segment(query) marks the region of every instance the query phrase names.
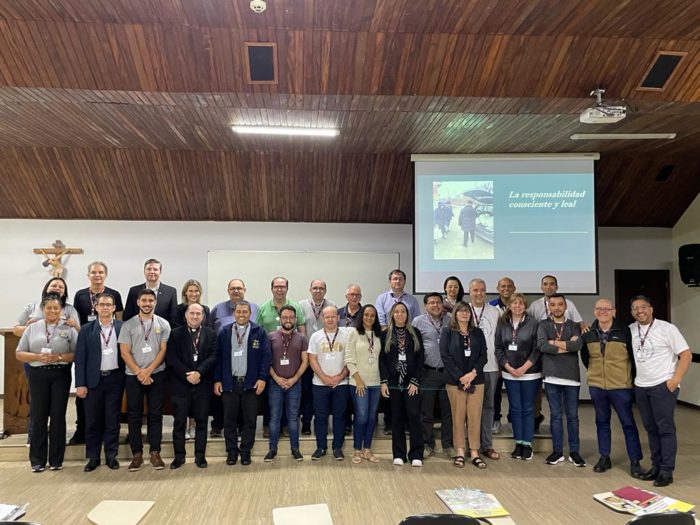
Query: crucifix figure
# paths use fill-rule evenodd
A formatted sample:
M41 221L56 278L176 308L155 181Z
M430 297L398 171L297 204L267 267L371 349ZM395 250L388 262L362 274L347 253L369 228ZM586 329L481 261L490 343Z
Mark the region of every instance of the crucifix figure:
M53 243L52 248L35 248L32 252L43 255L46 259L42 262L42 266L49 268L53 277L62 277L65 269L62 260L63 255L78 254L82 254L83 250L79 248L67 248L61 240L57 240Z

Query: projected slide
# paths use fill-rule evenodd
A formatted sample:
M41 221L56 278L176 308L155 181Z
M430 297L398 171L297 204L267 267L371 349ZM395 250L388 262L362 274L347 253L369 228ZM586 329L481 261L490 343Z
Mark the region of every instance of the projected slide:
M506 274L515 280L518 290L527 293L540 293L540 276L551 273L558 277L562 291L573 293L592 293L597 292L593 160L546 159L509 161L502 158L493 161L463 162L416 162L415 227L415 275L416 291L420 293L441 289L446 275L456 274L465 282L474 277L486 279L489 291L494 291L497 280Z

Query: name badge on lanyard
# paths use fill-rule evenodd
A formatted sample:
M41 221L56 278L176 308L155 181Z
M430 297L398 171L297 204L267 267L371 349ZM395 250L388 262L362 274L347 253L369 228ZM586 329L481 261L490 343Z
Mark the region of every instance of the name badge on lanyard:
M109 356L113 354L114 352L113 348L109 347L108 348L104 348L102 351L102 355L107 356Z
M233 357L242 357L243 353L243 350L237 350L239 351L234 351L233 355L235 356Z
M52 349L49 347L42 347L41 350L41 354L50 354L52 353Z
M508 350L511 351L517 351L518 349L518 345L514 343L512 343L508 345Z
M284 357L283 357L281 358L280 359L280 365L283 366L287 366L290 364L290 360L288 358Z
M464 352L464 356L466 357L470 357L471 355L471 350L469 349L465 349Z
M146 354L147 353L151 353L152 351L152 347L150 346L144 346L142 349L142 353Z
M399 353L398 358L399 361L406 361L406 354L404 353Z
M93 321L97 319L97 316L95 315L88 315L87 318L88 322L89 322Z

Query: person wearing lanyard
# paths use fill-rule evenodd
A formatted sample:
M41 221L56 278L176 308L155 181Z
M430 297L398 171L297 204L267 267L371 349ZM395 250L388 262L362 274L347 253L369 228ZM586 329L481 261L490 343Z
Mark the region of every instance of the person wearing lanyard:
M631 311L636 322L631 324L632 344L636 366L635 389L636 398L643 424L647 432L651 456L651 468L641 475L641 479L654 482L654 486L663 487L672 483L677 449L676 429L674 419L674 412L682 379L688 370L692 361L692 354L686 341L675 325L653 317L653 308L649 297L639 295L631 300Z
M486 285L484 280L477 278L469 281L468 290L470 301L471 317L474 323L483 333L487 344L488 358L483 370L484 382L484 404L482 412L481 431L480 441L483 455L492 460L500 460L500 454L494 450L492 438L493 433L494 405L495 391L497 387L500 373L495 354L495 338L496 328L500 314L498 309L485 301L486 291Z
M213 387L213 371L216 360L217 339L215 331L204 323L205 308L196 301L187 306L185 313L186 324L173 330L167 343L166 367L174 420L173 427L173 439L174 457L169 469L176 469L184 465L186 452L185 445L185 438L188 416L192 414L195 421L194 440L195 464L200 468L206 468L207 420L209 412L209 403Z
M327 444L327 435L329 414L333 415L333 438L332 445L334 458L339 461L344 459L342 448L344 441L345 417L348 395L348 370L344 362L347 346L349 328L338 327L338 315L336 306L327 306L322 313L324 328L312 335L309 341L308 353L310 366L314 372L313 383L313 394L316 440L317 448L312 455L312 460L319 460L326 454Z
M350 283L347 287L345 297L347 302L345 306L341 307L338 311L341 326L348 327L353 326L358 317L358 315L362 306L360 302L362 298L362 293L360 285Z
M157 471L165 467L160 455L162 436L162 412L165 395L165 356L171 329L168 321L153 313L157 303L156 293L148 288L138 292L136 303L139 309L139 314L124 322L118 338L121 356L126 365L126 387L129 435L129 442L133 457L128 467L128 471L139 471L143 465L143 443L141 429L145 396L148 410L147 420L148 436L150 451L150 463Z
M44 472L47 459L52 470L62 470L65 448L66 422L66 410L71 381L71 369L78 336L77 330L69 326L61 319L62 303L60 296L54 293L48 293L41 304L43 318L29 325L24 331L17 347L16 356L19 361L29 364L29 385L31 393L32 427L29 455L32 472ZM52 422L48 430L48 419Z
M453 428L452 432L456 453L452 464L459 468L463 468L465 463L465 422L467 430L467 444L471 463L480 470L488 467L479 454L481 447L480 443L484 385L484 375L483 370L488 358L486 341L483 332L475 325L470 305L464 302L460 302L455 305L450 325L442 330L440 341L440 352L444 367L444 376L452 413Z
M464 288L459 278L455 276L449 276L444 280L443 289L445 293L443 304L443 309L444 313L451 313L455 305L463 299L465 292Z
M552 294L548 300L548 309L552 318L540 321L537 332L538 344L541 354L545 388L550 408L550 422L553 446L553 452L545 460L547 464L554 465L564 460L563 447L563 414L566 414L569 449L569 461L577 467L585 467L586 463L580 454L578 407L580 384L580 374L578 354L582 346L580 326L566 316L567 301L563 294Z
M306 337L295 330L296 322L296 313L293 307L286 305L280 309L281 326L280 330L270 333L269 338L272 357L272 363L270 369L271 378L268 396L270 408L270 432L269 451L263 461L270 462L276 457L281 427L282 413L285 405L289 429L291 450L293 458L298 461L303 461L303 456L299 449L299 427L297 415L300 407L302 388L301 380L308 366L308 358L307 354L308 344Z
M610 457L611 447L611 407L616 411L622 427L631 468L630 472L633 478L641 477L640 461L642 454L638 430L635 422L632 408L634 399L633 381L635 371L630 329L615 318L616 309L610 300L604 298L597 301L594 308L595 319L590 330L582 336L581 360L587 369L587 380L591 399L594 405L598 447L600 458L594 467L594 472L601 473L613 468Z
M496 289L499 295L498 297L490 301L489 304L495 307L499 310L501 317L506 311L510 298L516 289L514 281L508 277L502 277L497 283ZM494 418L492 432L494 434L499 434L501 430L501 417L502 393L504 382L503 377L501 374L496 385L494 396Z
M404 303L398 302L390 309L380 361L381 395L389 400L393 416L392 425L392 452L394 465L400 466L407 462L405 429L408 425L410 446L408 453L408 459L414 467L422 467L424 442L422 432L419 391L424 361L424 350L420 331L414 329L409 320L408 309Z
M380 386L379 357L382 347L382 332L378 320L377 312L372 304L362 306L355 322L348 335L348 345L345 357L345 365L350 376L349 387L354 409L355 416L353 430L353 454L352 463L359 464L363 458L373 463L380 461L371 451L372 439L376 424L376 418L380 397Z
M86 432L86 455L88 462L84 468L85 473L93 471L100 465L101 450L103 443L107 467L111 469L119 469L118 454L120 423L120 411L125 382L124 363L119 353L117 342L122 325L122 321L114 319L115 307L115 297L107 291L96 296L95 303L96 319L84 325L78 337L75 358L75 374L76 396L84 400Z
M75 293L73 304L79 316L80 324L83 325L97 318L97 296L103 293L109 293L114 299L115 307L114 316L117 320L122 320L123 308L120 292L105 286L105 281L108 274L108 269L105 263L100 261L94 261L88 265L88 271L89 287L79 290ZM83 398L76 396L75 401L77 418L76 423L76 431L69 441L69 445L85 443L85 410Z
M452 432L452 418L450 404L445 388L444 368L440 353L440 338L442 330L450 324L452 316L448 313L444 313L442 295L436 292L425 294L423 300L426 312L413 320L412 325L421 333L425 355L421 380L421 415L424 445L424 456L428 457L434 454L436 445L433 427L436 396L439 400L441 422L440 433L443 452L449 457L453 457L457 454L453 447Z
M262 327L250 321L251 309L250 304L241 300L234 309L235 323L224 328L218 337L217 357L214 373L214 393L222 397L224 412L224 433L227 456L226 464L231 466L236 464L240 452L241 464L246 466L251 464L251 453L255 439L258 399L265 390L269 375L271 356L268 337ZM243 422L240 449L238 445L238 433L237 422L241 413Z
M415 297L405 292L404 289L406 282L406 273L399 269L393 269L389 275L389 282L390 290L378 295L375 305L379 315L379 321L382 329L386 329L388 322L388 314L392 307L399 302L402 302L407 309L409 318L407 322L409 323L421 313L419 303Z
M532 444L534 435L534 407L537 394L541 389L542 376L541 369L540 352L537 343L537 332L538 322L526 313L527 303L525 296L515 292L510 297L508 307L503 317L499 319L495 336L495 355L502 372L509 402L509 418L512 424L515 447L510 457L514 459L531 460L533 456Z

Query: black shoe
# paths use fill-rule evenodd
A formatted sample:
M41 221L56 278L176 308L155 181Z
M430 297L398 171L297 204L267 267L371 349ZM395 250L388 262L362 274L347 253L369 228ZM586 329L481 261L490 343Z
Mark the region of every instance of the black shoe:
M641 474L639 479L646 481L651 481L656 480L659 475L659 470L654 467L652 467L652 468L645 472Z
M302 435L311 435L311 424L309 423L304 423L303 422L301 431Z
M208 464L207 459L203 456L196 456L195 459L195 463L198 468L207 468Z
M544 422L545 418L545 417L542 413L535 418L535 424L534 429L535 433L539 432L540 425Z
M338 448L333 450L333 455L335 460L340 461L344 460L344 455L341 449Z
M222 430L220 429L212 428L210 432L209 437L214 438L221 438L222 436Z
M345 436L350 436L352 433L352 427L346 427L345 430Z
M172 471L179 468L185 464L185 460L186 459L182 458L175 457L169 467Z
M656 487L664 487L669 485L674 482L672 475L669 473L660 472L652 484Z
M640 461L631 461L630 466L630 473L633 478L640 478L641 474L641 466L639 462Z
M510 456L511 458L516 459L522 459L522 455L523 445L521 444L516 444L516 445L513 451Z
M534 456L532 447L529 445L523 445L522 448L522 455L520 459L527 461L528 461L532 460Z
M570 452L569 458L568 458L570 462L574 464L576 467L580 467L582 468L586 466L586 462L585 461L580 455L578 452Z
M37 464L38 465L32 465L31 469L33 473L40 473L45 471L45 467L46 466Z
M233 454L229 454L227 457L226 462L227 465L231 466L236 464L238 460L238 455Z
M383 431L384 435L392 435L392 431L390 427L386 426L385 426Z
M612 468L612 464L609 456L601 456L598 461L594 466L593 471L597 473L602 473Z
M324 456L326 455L326 451L325 449L317 448L311 456L312 460L319 460Z
M563 462L565 459L563 453L559 451L553 451L545 460L546 463L550 465L554 465L558 463Z
M74 445L85 444L85 433L76 431L74 435L69 439L68 444L69 445Z
M292 456L296 461L303 461L304 457L299 450L300 449L293 449L291 450Z
M277 455L277 451L272 449L270 449L264 458L264 462L272 462L276 456Z
M120 464L116 458L108 458L106 461L106 464L110 470L116 470L120 468Z
M98 459L90 459L84 468L84 472L91 472L95 470L100 464L100 460Z
M251 463L251 459L250 455L246 455L241 457L241 465L246 466L250 465Z

